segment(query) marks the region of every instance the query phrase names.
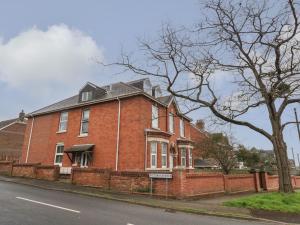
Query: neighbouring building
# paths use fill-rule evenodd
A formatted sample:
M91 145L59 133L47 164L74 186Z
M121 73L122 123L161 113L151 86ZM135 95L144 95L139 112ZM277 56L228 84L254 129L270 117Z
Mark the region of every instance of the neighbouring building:
M119 171L155 171L171 170L176 167L193 168L193 142L191 136L191 119L181 113L175 98L171 96L163 96L159 86L152 86L151 81L148 78L125 83L121 82L99 87L93 83L88 83L82 87L76 95L33 112L27 115L28 121L22 153L22 162L60 165L62 173L69 173L72 167L94 167Z
M24 111L20 112L20 113L18 118L2 121L0 121L0 161L4 160L8 160L17 161L20 159L21 155L24 138L26 127L26 122L25 115Z

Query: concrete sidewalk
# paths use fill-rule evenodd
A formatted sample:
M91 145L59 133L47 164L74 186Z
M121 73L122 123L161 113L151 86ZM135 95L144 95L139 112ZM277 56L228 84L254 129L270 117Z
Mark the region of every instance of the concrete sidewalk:
M55 182L40 180L23 178L9 177L0 176L1 181L11 182L20 184L29 185L35 187L51 190L70 192L80 194L114 200L121 201L129 203L136 204L153 207L164 208L170 211L181 211L190 213L219 216L243 219L258 220L258 218L253 217L250 210L246 209L240 209L223 206L222 203L227 200L239 197L241 197L236 195L234 196L223 196L215 198L209 198L197 200L185 200L163 199L153 198L150 196L138 195L124 194L107 191L97 188L77 186L66 182L59 181Z

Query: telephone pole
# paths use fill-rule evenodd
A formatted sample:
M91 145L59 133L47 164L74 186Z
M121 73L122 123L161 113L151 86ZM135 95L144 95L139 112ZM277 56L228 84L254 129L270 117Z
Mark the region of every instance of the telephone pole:
M300 128L298 118L297 111L295 107L294 110L296 123L298 134L299 142L300 140Z
M296 164L294 152L293 148L291 148L292 152L293 159L295 168L296 168Z

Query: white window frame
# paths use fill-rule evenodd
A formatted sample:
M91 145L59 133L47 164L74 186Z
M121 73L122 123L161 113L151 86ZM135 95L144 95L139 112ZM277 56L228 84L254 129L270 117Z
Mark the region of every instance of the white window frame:
M181 137L185 137L185 131L184 120L182 119L180 119L180 135Z
M158 129L159 127L159 110L157 106L153 105L152 106L152 121L151 125L153 129L154 128Z
M182 148L179 150L181 150L180 154L181 160L181 165L182 167L186 167L186 152L186 148ZM183 150L185 153L185 154L183 154Z
M150 165L152 169L155 168L157 168L157 142L150 142ZM153 156L155 160L154 159L155 163L153 165Z
M174 114L173 113L169 113L169 131L170 133L174 133Z
M55 154L54 161L54 165L57 165L61 167L62 166L64 151L64 143L57 143L56 145ZM60 163L57 163L57 156L63 156L60 158L62 158ZM58 149L59 147L63 147L63 151L59 153L58 154Z
M83 93L82 91L81 98L82 103L83 102L88 101L92 99L92 91L84 91Z
M193 157L192 150L193 149L189 148L189 167L192 168L193 168Z
M68 121L68 112L61 112L60 117L59 125L59 129L58 132L65 132L67 131ZM62 129L63 125L62 127L62 124L65 124L65 129ZM65 119L64 117L63 114L64 115L66 115Z
M80 135L88 135L89 131L89 123L90 113L90 109L84 109L82 112L81 122ZM88 127L87 132L83 132L83 123L88 123ZM88 112L88 118L86 119L84 119L84 113L87 112Z
M168 147L167 143L163 143L165 142L161 143L161 167L163 168L167 168L168 162L167 154L168 152ZM165 164L162 163L165 162Z

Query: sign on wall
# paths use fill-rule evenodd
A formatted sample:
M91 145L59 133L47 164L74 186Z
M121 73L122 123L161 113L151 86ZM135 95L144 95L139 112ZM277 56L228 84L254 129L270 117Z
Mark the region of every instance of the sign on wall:
M149 178L164 179L172 179L172 174L162 173L150 173L149 176Z

